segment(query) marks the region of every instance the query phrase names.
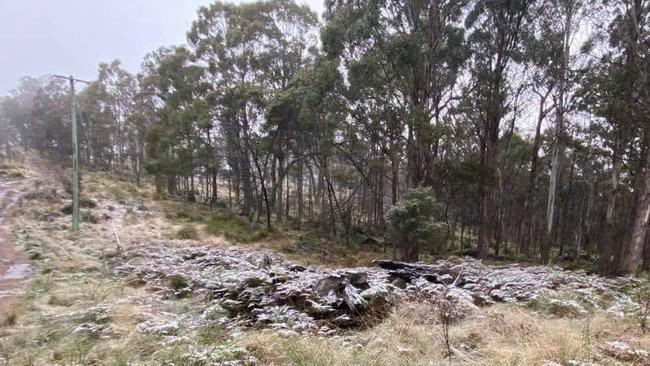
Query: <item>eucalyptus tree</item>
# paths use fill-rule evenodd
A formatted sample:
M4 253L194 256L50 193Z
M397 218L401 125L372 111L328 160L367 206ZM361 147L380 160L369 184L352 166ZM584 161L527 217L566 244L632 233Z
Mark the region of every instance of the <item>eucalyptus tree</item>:
M546 204L545 227L545 236L540 249L540 258L542 262L547 262L553 241L554 225L556 221L557 202L557 194L560 187L560 178L566 143L570 139L567 135L568 125L568 113L574 108L573 95L577 85L578 69L581 59L577 42L577 35L581 33L582 38L590 38L593 34L585 20L587 8L582 0L553 0L539 4L534 9L537 19L531 41L534 67L539 70L538 77L540 83L546 86L546 92L539 97L546 99L550 93L552 97L552 106L547 110L547 106L540 100L538 124L548 113L553 112L550 116L554 117L553 140L551 155L551 167ZM588 11L597 12L598 8L592 7Z
M271 199L268 194L266 166L257 166L262 161L269 162L266 158L260 159L259 152L252 140L260 140L265 122L263 110L273 96L286 88L298 71L308 62L310 51L314 51L317 40L316 34L317 18L306 6L299 6L292 2L283 0L265 2L261 1L237 5L218 2L199 10L199 17L188 34L188 38L197 59L197 63L208 70L216 102L213 106L228 148L228 165L234 172L243 189L244 197L242 213L252 220L254 208L254 196L253 165L257 173L257 179L262 183L267 221L270 226ZM297 186L300 193L302 189L302 145L300 135L301 128L280 131L269 126L268 130L274 129L273 135L276 141L293 141L294 153L299 160ZM288 144L284 148L276 149L274 159L278 160L280 176L285 168L287 149L292 145ZM277 175L272 171L273 179L278 185ZM302 196L298 202L302 206Z
M97 82L103 93L100 108L106 108L110 110L111 117L109 141L111 149L111 169L115 172L120 174L128 170L130 161L129 146L133 133L128 118L133 111L134 107L134 100L137 90L137 82L134 76L123 68L119 60L115 60L109 63L103 63L99 65Z
M12 146L17 144L18 135L17 131L15 127L12 123L5 110L6 106L6 97L0 97L0 148L4 157L10 157L12 154Z
M212 119L203 102L209 86L202 81L204 69L193 64L188 50L183 47L175 47L159 59L156 91L158 97L162 102L162 106L158 112L158 121L149 128L147 133L149 162L148 167L149 171L159 176L159 178L166 177L169 194L177 192L178 184L182 184L188 199L195 200L195 187L194 183L195 169L199 166L197 153L198 149L204 142L203 125Z
M415 0L381 1L332 1L327 3L325 17L327 22L322 33L323 50L326 58L339 62L349 86L345 96L349 116L346 120L359 131L370 153L364 160L374 162L364 180L371 190L376 204L375 212L383 213L383 176L389 172L393 205L399 199L402 171L405 171L405 182L407 186L431 185L434 166L439 158L441 133L444 127L444 117L453 103L453 91L467 55L462 20L466 1L419 1ZM345 147L348 157L355 148L350 142L352 138ZM361 157L356 153L357 163L349 161L357 166ZM405 157L407 165L402 169L402 162ZM414 253L405 249L402 253Z
M592 72L582 83L582 106L599 118L600 134L605 144L604 154L609 163L603 232L599 247L598 271L603 274L612 274L635 271L640 267L647 228L648 211L646 190L647 172L648 127L650 123L648 116L648 49L647 45L648 31L645 22L648 10L647 4L637 1L621 1L613 3L610 9L613 15L608 34L609 48L592 68ZM624 244L617 246L616 241Z
M389 149L394 151L401 142L393 141L405 131L406 135L407 180L410 187L430 183L433 164L438 157L439 141L439 129L452 99L452 92L463 64L467 57L462 24L462 16L467 2L461 1L426 1L408 0L394 1L332 1L327 3L326 18L328 22L323 32L324 51L331 57L340 58L350 84L350 101L351 115L361 123L369 123L368 130L384 130L386 137L392 137ZM390 151L394 165L401 152Z
M480 219L478 237L478 253L481 258L485 258L488 253L490 228L494 226L494 216L497 192L496 180L499 154L499 137L501 122L508 111L511 90L509 86L508 69L513 63L522 60L522 37L529 29L531 22L530 9L535 0L479 0L473 3L465 23L470 30L469 43L472 50L471 71L473 76L472 97L475 101L479 119L478 133L480 140L481 163L484 173L480 188Z
M633 273L641 267L642 253L648 226L650 212L649 165L647 152L650 148L650 62L650 31L647 21L650 11L650 4L642 0L621 0L614 3L613 13L614 18L610 27L610 43L615 48L611 59L617 67L621 69L621 99L623 108L621 118L614 127L619 131L620 141L619 150L630 148L627 153L634 179L632 184L633 196L628 215L630 224L628 228L629 234L624 237L624 244L619 252L610 271ZM608 228L607 245L612 246L612 230Z
M116 120L108 92L102 83L97 82L93 82L85 88L79 94L78 100L83 122L82 132L80 138L82 148L81 152L84 162L88 168L108 171L112 168L114 147L113 140L114 124Z

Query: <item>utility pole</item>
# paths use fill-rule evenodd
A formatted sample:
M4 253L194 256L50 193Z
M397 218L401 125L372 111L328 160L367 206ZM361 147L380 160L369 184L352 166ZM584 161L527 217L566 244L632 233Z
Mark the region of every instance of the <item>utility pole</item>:
M78 148L78 138L77 131L76 110L75 82L89 83L82 80L76 79L71 75L67 77L59 75L52 75L55 77L69 80L70 86L71 120L72 148L72 210L73 208L72 217L72 231L75 232L79 230L80 221L79 202L79 171Z
M73 201L72 206L73 206L72 229L74 231L78 231L80 218L79 209L79 177L78 154L78 141L76 115L76 106L74 82L74 77L71 75L69 79L71 95L71 108L72 152L72 191Z

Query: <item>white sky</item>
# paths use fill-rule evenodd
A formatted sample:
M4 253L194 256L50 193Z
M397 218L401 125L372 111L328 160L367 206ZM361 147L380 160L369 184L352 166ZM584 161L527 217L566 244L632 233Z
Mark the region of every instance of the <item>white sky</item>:
M46 74L73 74L80 79L95 79L98 64L119 58L129 71L137 72L145 54L161 46L183 43L199 6L211 4L209 0L0 0L0 96L16 87L18 79L23 76L40 76ZM323 10L323 0L297 0L298 3L306 3L320 15Z

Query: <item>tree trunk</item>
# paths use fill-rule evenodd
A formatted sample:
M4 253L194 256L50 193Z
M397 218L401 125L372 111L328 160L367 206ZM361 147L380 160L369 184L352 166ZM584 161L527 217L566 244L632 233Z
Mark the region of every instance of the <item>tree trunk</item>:
M284 178L280 175L277 179L277 186L275 202L276 219L279 223L283 221L283 213L284 207L283 203L284 185ZM284 167L284 160L282 156L278 156L278 172L283 172L285 168Z
M643 183L638 193L633 217L633 226L630 241L627 247L627 255L623 255L623 260L621 272L626 273L634 273L639 269L642 264L643 258L643 248L647 233L650 214L650 129L646 132L647 150L645 161L645 166L644 171L640 171L639 174L643 174Z
M536 190L536 181L538 172L538 164L539 158L538 154L541 143L541 126L549 110L545 110L544 107L547 97L552 90L550 87L545 95L540 95L538 119L537 122L531 155L531 167L528 181L528 185L526 197L524 204L523 217L525 228L523 232L524 237L520 238L520 245L522 254L526 257L529 257L530 242L532 241L533 221L533 203Z
M304 208L303 201L303 165L302 152L298 152L301 154L298 158L298 164L296 181L297 185L297 201L298 211L297 215L298 225L298 230L301 230L303 217L303 206Z
M607 196L607 204L605 221L603 237L600 243L598 267L598 272L603 275L609 275L612 271L611 265L612 259L612 251L614 240L615 209L616 207L617 193L620 169L620 137L617 137L617 141L612 156L612 165L609 186Z
M498 130L495 136L493 129L489 128L490 131L486 135L485 145L483 161L483 165L488 175L482 178L480 193L481 193L480 218L478 237L478 254L479 258L484 259L488 256L490 229L493 225L493 221L495 205L495 193L494 176L497 153Z

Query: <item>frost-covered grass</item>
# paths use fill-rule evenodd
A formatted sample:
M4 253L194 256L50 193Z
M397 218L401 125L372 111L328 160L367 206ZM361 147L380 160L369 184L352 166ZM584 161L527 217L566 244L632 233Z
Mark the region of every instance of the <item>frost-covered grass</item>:
M59 212L69 201L59 182L46 182L39 188L45 192L56 188L58 199L37 199L25 201L16 214L10 231L17 235L16 246L32 256L35 270L14 310L0 318L0 365L96 365L101 366L136 365L209 365L238 360L243 364L255 358L262 365L448 365L441 325L436 322L435 309L425 302L409 302L398 304L388 317L374 326L355 331L340 331L335 335L288 335L274 330L251 329L238 336L222 325L223 309L216 309L210 313L200 311L203 298L194 294L161 299L150 289L114 276L108 263L118 254L111 222L115 225L123 248L154 241L171 246L220 245L225 237L254 248L271 248L287 254L292 260L308 264L346 266L370 263L371 259L392 254L359 247L357 237L348 246L338 238L328 238L307 224L299 232L292 223L279 227L279 232L267 233L261 224L253 228L244 220L220 210L212 216L207 208L173 199L149 200L153 195L151 188L138 188L125 181L111 179L106 174L88 173L84 175L84 192L98 204L90 210L99 219L97 223L84 223L78 235L69 232L69 217ZM642 334L635 316L620 317L604 310L617 303L617 299L601 296L591 299L584 293L561 292L543 294L530 308L505 303L487 307L452 325L450 329L453 365L541 365L548 361L566 365L572 360L588 361L606 365L616 362L600 348L610 342L623 340L637 349L650 349L650 336ZM198 239L176 240L177 233L187 227L195 227ZM165 285L182 291L187 284L171 275ZM567 304L580 306L585 312L564 311Z
M548 317L517 305L498 305L484 309L471 317L453 325L450 330L453 354L451 364L446 357L441 325L435 322L432 308L422 303L402 303L384 322L370 329L340 337L300 336L284 338L271 331L254 331L246 333L242 340L263 365L448 365L509 365L538 366L550 361L565 365L572 361L593 362L604 365L615 364L615 360L601 352L601 347L610 339L633 339L636 347L650 349L650 336L642 335L630 319L615 319L602 312L579 318Z

